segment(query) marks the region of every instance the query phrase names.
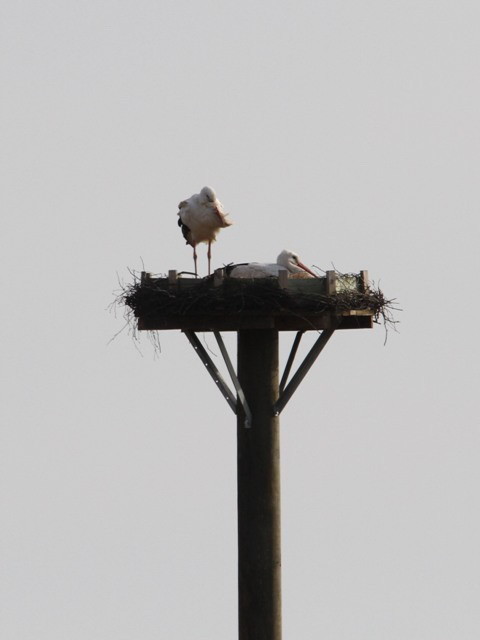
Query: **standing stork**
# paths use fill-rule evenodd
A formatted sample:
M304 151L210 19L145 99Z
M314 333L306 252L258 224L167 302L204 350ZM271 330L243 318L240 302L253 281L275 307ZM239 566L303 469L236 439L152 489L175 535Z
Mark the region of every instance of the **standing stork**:
M180 202L178 214L179 217L178 224L181 228L182 232L187 244L193 247L193 252L195 271L195 275L197 275L197 255L196 248L197 244L203 242L208 243L208 273L210 276L211 266L211 245L216 239L216 237L221 228L227 227L233 224L227 218L227 214L224 210L214 191L211 187L206 186L202 188L199 194L195 194L186 200Z
M315 273L308 268L299 258L295 252L288 250L284 250L278 255L276 263L262 263L254 262L243 264L230 266L229 276L235 278L255 278L278 277L280 269L287 269L289 277L318 277Z

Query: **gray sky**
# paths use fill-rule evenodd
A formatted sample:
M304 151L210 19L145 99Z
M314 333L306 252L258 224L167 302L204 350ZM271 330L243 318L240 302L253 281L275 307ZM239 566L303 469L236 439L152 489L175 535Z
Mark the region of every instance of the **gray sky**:
M479 4L460 0L202 2L87 2L3 0L1 11L2 133L2 338L1 475L2 637L12 640L223 640L237 637L235 419L180 332L162 333L159 358L145 338L139 355L126 331L107 346L124 321L106 311L119 277L128 282L128 267L160 273L192 267L191 250L183 243L176 220L177 202L210 183L236 224L223 232L213 250L214 267L233 261L273 260L282 248L294 248L306 263L346 271L365 269L402 308L400 334L391 334L385 348L383 328L336 334L282 416L283 609L285 638L392 640L471 640L480 636L478 356L476 346L479 186ZM200 247L200 269L206 273L206 248ZM203 340L218 354L210 335Z

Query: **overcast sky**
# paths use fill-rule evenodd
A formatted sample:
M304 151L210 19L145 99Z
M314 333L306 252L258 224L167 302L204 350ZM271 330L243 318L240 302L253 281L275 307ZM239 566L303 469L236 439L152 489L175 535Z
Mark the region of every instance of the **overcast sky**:
M235 225L223 231L213 249L213 265L246 260L274 261L281 248L293 248L307 264L347 271L366 269L388 297L398 299L400 326L384 345L384 330L337 332L282 415L283 637L333 640L472 640L480 636L478 353L479 110L480 5L472 0L199 1L2 1L1 10L2 291L1 522L1 636L9 640L227 640L237 635L235 418L182 334L164 331L158 358L144 335L137 350L126 330L108 345L125 321L107 310L120 280L129 283L129 268L157 273L192 268L192 255L177 226L177 203L208 184L214 187ZM199 269L206 274L206 246L199 248ZM200 337L221 360L209 334ZM285 334L282 357L294 335ZM225 336L234 353L234 336Z

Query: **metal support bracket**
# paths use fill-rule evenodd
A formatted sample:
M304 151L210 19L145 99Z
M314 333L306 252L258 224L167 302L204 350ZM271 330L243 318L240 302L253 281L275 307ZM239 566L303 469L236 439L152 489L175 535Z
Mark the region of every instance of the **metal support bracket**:
M237 399L232 392L194 331L188 330L183 330L194 349L227 402L235 414L237 414ZM245 427L250 427L252 423L252 416L249 408L230 359L227 352L221 336L218 332L214 332L215 336L233 383L238 394L238 398L242 405L246 416L245 423Z
M282 394L285 388L287 380L297 352L304 331L298 331L296 335L286 364L285 369L280 382L279 389L280 394Z
M274 415L278 416L281 412L296 390L323 349L334 332L336 328L331 328L323 331L299 367L286 388L282 389L278 400L273 407ZM297 334L291 353L289 357L284 375L282 377L282 383L285 384L289 372L300 340L299 334Z
M236 415L236 399L230 389L203 346L195 333L190 330L185 330L184 332L196 352L205 366L210 375L233 411Z
M243 408L245 415L245 427L248 428L252 426L252 415L245 396L227 351L221 335L219 331L213 331L223 357L234 386L237 392L237 397Z
M235 415L237 414L237 401L242 405L245 415L245 427L249 428L252 424L252 415L245 396L227 351L220 332L214 330L215 337L238 396L236 398L197 336L193 330L183 330L188 339ZM304 331L299 331L296 336L283 373L279 388L281 394L273 407L273 412L276 417L280 414L312 366L334 332L336 327L323 331L302 362L288 384L286 384Z

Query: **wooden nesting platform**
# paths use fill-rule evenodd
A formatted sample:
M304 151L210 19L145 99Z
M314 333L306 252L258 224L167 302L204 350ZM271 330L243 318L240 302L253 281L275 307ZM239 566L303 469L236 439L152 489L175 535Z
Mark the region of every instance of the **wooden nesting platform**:
M334 271L327 271L325 277L298 279L282 271L278 278L252 279L234 279L226 275L224 269L218 269L213 276L201 279L178 277L176 271L170 271L168 278L156 278L143 271L140 280L132 285L124 299L138 320L138 330L237 331L247 329L273 329L281 331L299 331L333 329L352 329L371 328L384 302L382 294L369 289L367 271L362 271L358 274L341 275Z

